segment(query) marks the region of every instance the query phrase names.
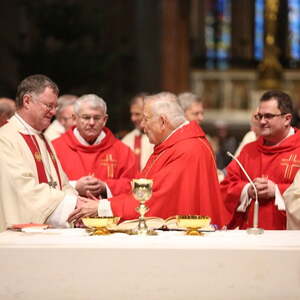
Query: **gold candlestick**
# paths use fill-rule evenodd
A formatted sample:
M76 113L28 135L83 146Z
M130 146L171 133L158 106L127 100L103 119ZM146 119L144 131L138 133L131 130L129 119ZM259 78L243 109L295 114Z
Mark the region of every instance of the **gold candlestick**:
M133 179L131 183L132 185L132 190L134 198L139 201L139 205L136 209L136 211L140 214L138 226L136 230L136 234L141 235L156 235L156 232L148 229L145 218L145 214L149 211L149 209L145 204L145 202L149 200L151 198L152 194L152 189L153 181L150 179L145 179L141 178L143 179Z

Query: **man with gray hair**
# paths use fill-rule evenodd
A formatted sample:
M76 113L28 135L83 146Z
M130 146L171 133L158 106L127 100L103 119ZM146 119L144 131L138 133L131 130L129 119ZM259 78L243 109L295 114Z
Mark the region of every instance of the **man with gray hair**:
M202 102L200 98L200 97L195 94L189 92L185 92L178 95L178 102L182 108L184 112L186 119L190 121L196 121L200 125L204 118L204 111Z
M221 200L214 156L202 130L195 121L189 122L185 119L183 111L177 102L177 97L173 94L165 92L145 97L143 113L143 127L151 143L155 145L153 153L139 177L153 179L153 195L147 203L149 211L146 215L166 218L176 215L201 215L210 216L214 224L223 225L223 205ZM137 202L133 197L131 192L107 199L97 201L87 201L82 207L75 210L68 220L76 220L81 217L95 214L120 216L124 220L138 217L136 210Z
M59 138L53 141L54 146L63 168L74 186L80 195L87 197L90 193L97 197L110 195L117 195L123 192L127 192L131 189L130 184L130 180L136 175L137 169L137 162L134 154L127 146L117 139L107 127L105 127L108 117L106 104L103 99L94 94L87 94L78 98L74 105L74 119L75 125Z
M73 107L75 102L78 97L76 95L66 94L59 97L57 103L58 101L58 104L56 112L56 118L45 131L44 135L47 139L51 141L59 137L74 125L73 116L74 111Z

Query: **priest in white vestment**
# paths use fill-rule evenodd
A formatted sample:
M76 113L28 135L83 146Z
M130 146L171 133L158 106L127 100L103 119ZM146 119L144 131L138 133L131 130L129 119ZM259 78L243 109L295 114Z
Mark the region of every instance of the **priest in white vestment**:
M69 214L85 199L77 196L77 192L69 185L68 180L61 167L51 143L46 140L42 133L49 125L55 113L57 104L57 98L59 91L57 85L50 79L43 75L33 75L24 79L19 85L16 98L17 112L5 125L0 128L0 231L14 224L27 223L48 223L60 227L68 226L67 219Z

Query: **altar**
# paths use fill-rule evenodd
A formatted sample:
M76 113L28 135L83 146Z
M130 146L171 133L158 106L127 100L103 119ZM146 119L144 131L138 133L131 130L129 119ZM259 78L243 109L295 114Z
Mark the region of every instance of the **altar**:
M267 231L262 235L249 235L244 231L219 231L207 233L203 236L184 236L182 232L160 232L158 236L131 236L119 233L107 236L89 236L84 229L51 229L41 232L28 233L7 231L0 234L0 255L1 259L0 286L0 300L19 299L25 300L44 299L82 300L87 299L158 300L207 299L254 300L277 299L294 300L299 299L300 291L300 231Z

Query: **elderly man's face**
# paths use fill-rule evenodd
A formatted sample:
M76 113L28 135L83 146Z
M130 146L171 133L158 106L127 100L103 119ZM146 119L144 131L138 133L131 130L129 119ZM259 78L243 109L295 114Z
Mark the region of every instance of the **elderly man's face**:
M145 133L148 137L150 142L151 143L156 145L160 143L164 140L164 135L162 125L159 116L155 115L152 111L151 103L146 103L144 106L143 114L143 118L142 125Z
M82 103L78 114L75 114L75 120L76 126L81 136L89 143L93 143L97 138L101 132L106 123L107 119L107 115L105 114L101 108L94 108L88 103Z
M190 121L196 121L200 125L204 118L204 112L202 103L196 102L195 102L190 105L190 106L185 112L185 117Z

